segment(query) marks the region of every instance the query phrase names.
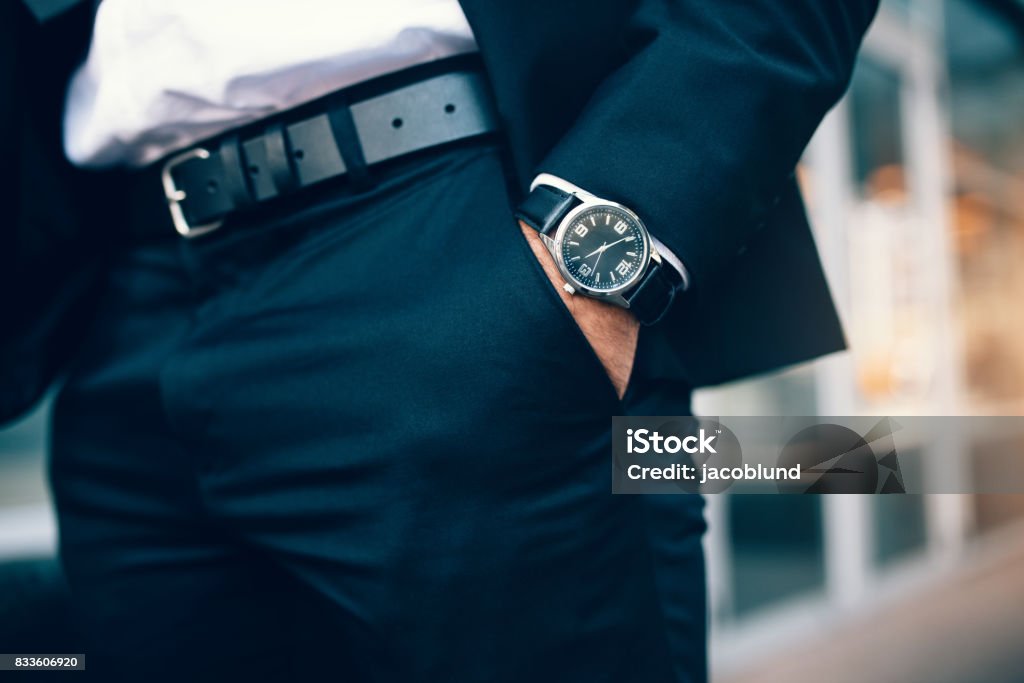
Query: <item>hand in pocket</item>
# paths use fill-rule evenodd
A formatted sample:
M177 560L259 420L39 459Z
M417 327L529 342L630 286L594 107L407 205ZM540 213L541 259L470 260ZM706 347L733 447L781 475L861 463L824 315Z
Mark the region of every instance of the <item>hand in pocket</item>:
M639 323L629 310L589 297L572 295L564 290L565 281L537 232L521 221L520 226L531 248L550 280L604 367L620 400L624 395L634 363L639 333Z

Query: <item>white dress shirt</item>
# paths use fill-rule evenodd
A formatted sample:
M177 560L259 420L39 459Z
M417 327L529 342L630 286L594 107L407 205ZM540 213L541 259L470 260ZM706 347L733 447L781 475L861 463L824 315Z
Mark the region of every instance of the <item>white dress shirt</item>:
M64 116L64 151L74 164L87 167L141 166L196 141L375 76L436 59L477 50L473 35L457 0L104 0L99 6L87 59L71 79Z

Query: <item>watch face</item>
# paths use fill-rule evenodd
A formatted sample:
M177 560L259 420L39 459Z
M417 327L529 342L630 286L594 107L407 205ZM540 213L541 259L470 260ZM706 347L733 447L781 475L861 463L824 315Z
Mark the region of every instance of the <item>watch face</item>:
M587 288L602 291L617 290L631 285L643 272L647 258L647 245L645 229L633 214L613 205L601 205L588 208L575 215L565 228L561 239L560 250L565 269L574 281Z

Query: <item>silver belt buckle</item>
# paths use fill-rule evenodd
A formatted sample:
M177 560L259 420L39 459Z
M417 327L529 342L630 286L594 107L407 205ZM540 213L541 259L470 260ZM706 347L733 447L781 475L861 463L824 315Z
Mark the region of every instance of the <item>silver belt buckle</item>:
M223 219L200 225L189 225L180 204L186 197L185 191L178 188L175 184L172 173L174 168L184 162L193 158L204 159L209 158L210 154L205 148L193 148L171 158L165 163L161 172L161 181L174 227L181 236L187 238L193 238L214 231L223 224Z

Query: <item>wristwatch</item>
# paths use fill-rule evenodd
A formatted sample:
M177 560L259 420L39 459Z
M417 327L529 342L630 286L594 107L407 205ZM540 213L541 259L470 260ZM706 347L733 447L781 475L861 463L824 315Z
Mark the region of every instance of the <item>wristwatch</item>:
M652 325L660 320L669 309L682 282L681 274L665 261L641 219L626 206L595 196L560 178L540 173L531 185L530 192L518 208L516 216L538 231L566 282L566 292L596 298L629 309L642 325Z

